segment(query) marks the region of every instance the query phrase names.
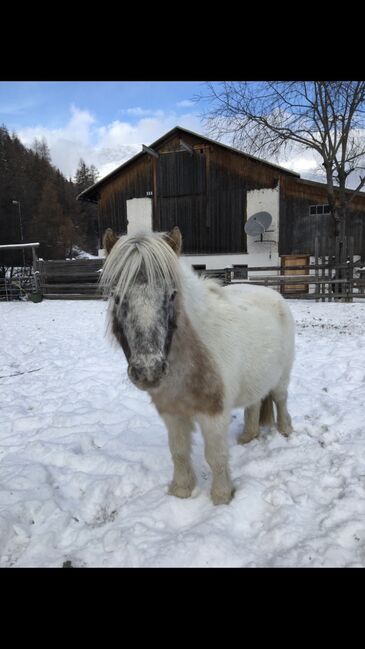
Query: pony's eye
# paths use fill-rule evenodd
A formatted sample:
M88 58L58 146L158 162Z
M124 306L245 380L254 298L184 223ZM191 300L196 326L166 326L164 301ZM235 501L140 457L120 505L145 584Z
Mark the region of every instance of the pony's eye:
M174 290L170 297L170 301L173 302L176 296L177 292L178 291Z
M117 296L114 296L114 301L117 306L120 302L120 300L119 296L115 295Z

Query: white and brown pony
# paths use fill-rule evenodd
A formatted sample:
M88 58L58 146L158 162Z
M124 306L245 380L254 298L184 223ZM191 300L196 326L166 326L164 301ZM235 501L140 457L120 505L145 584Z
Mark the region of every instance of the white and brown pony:
M213 475L211 494L214 504L229 503L234 493L229 470L227 435L231 410L240 407L245 409L244 430L238 441L243 444L259 435L259 425L273 425L273 402L277 412L277 428L285 436L293 430L287 407L287 391L294 354L294 321L286 302L277 292L263 287L242 285L222 287L215 282L198 278L181 256L181 234L177 227L167 235L144 233L119 239L108 229L103 237L107 255L101 279L102 287L110 297L109 318L112 332L124 351L128 364L128 377L139 388L148 392L168 430L169 444L175 471L168 493L183 498L190 497L196 482L191 462L191 434L197 422L200 426L205 444L205 454Z

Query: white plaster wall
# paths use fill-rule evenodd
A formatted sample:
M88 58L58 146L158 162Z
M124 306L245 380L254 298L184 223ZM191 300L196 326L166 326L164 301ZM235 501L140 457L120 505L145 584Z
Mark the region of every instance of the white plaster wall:
M247 192L247 219L257 212L265 211L270 213L272 217L272 223L268 229L273 231L263 233L263 242L260 242L260 235L256 236L247 235L247 250L250 260L249 265L276 265L279 259L278 254L279 230L279 207L280 187L279 183L275 189L269 189L251 190Z
M127 235L122 236L122 239L128 235L135 234L142 230L152 231L152 198L134 198L126 201L127 209ZM98 249L98 257L105 257L105 253L104 249Z
M206 265L206 269L220 269L237 265L260 266L264 265L277 265L280 263L278 255L272 255L272 257L269 264L267 262L267 256L259 254L241 254L237 253L237 254L203 255L182 255L191 265ZM259 273L255 273L256 277Z
M258 266L267 265L267 257L260 255L250 254L252 255L236 253L234 254L206 255L182 255L190 265L205 265L207 269L221 269L237 265ZM273 255L269 265L280 265L280 260L278 256ZM105 253L104 249L100 249L98 253L100 257L105 257ZM255 272L255 276L266 273Z
M127 209L127 235L134 234L142 230L152 231L152 198L134 198L126 201Z

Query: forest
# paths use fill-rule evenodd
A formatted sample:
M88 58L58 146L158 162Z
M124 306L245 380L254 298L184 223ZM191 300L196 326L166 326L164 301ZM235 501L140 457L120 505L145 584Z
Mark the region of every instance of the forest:
M81 158L74 177L68 179L52 163L49 149L46 140L35 139L32 146L28 148L22 144L16 133L9 134L7 127L3 124L0 128L0 245L24 242L39 242L38 255L44 259L63 259L77 256L82 250L97 255L98 241L97 210L95 205L76 201L76 196L82 191L96 182L98 175L97 170L92 164L89 168ZM0 254L0 275L8 265L17 265L17 259L20 255L20 250L4 251ZM30 253L26 253L27 262Z

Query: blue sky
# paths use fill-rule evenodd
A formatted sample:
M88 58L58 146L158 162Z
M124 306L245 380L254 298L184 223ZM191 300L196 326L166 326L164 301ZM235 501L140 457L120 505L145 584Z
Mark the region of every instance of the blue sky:
M204 134L201 118L202 107L194 99L205 87L204 82L130 82L28 82L0 82L0 123L4 123L10 132L15 131L25 145L30 146L36 137L45 137L50 148L53 163L67 176L73 176L81 156L87 164L95 164L101 176L110 171L140 150L142 144L149 144L175 126L180 125Z
M4 123L10 132L15 131L25 146L31 146L35 138L45 138L49 146L53 164L59 168L66 177L73 177L81 157L88 165L95 164L101 178L141 150L141 144L149 144L177 125L202 134L207 134L202 120L203 104L195 99L206 91L206 83L197 81L178 81L76 82L0 82L0 124ZM300 152L288 160L279 161L283 166L287 166L305 176L310 176L316 164L311 153Z
M9 125L9 129L34 126L38 122L53 128L62 127L69 115L69 105L74 105L83 110L91 111L100 122L104 124L125 117L127 109L139 108L151 111L163 110L183 115L193 98L205 86L204 82L104 82L74 82L0 82L0 119Z

